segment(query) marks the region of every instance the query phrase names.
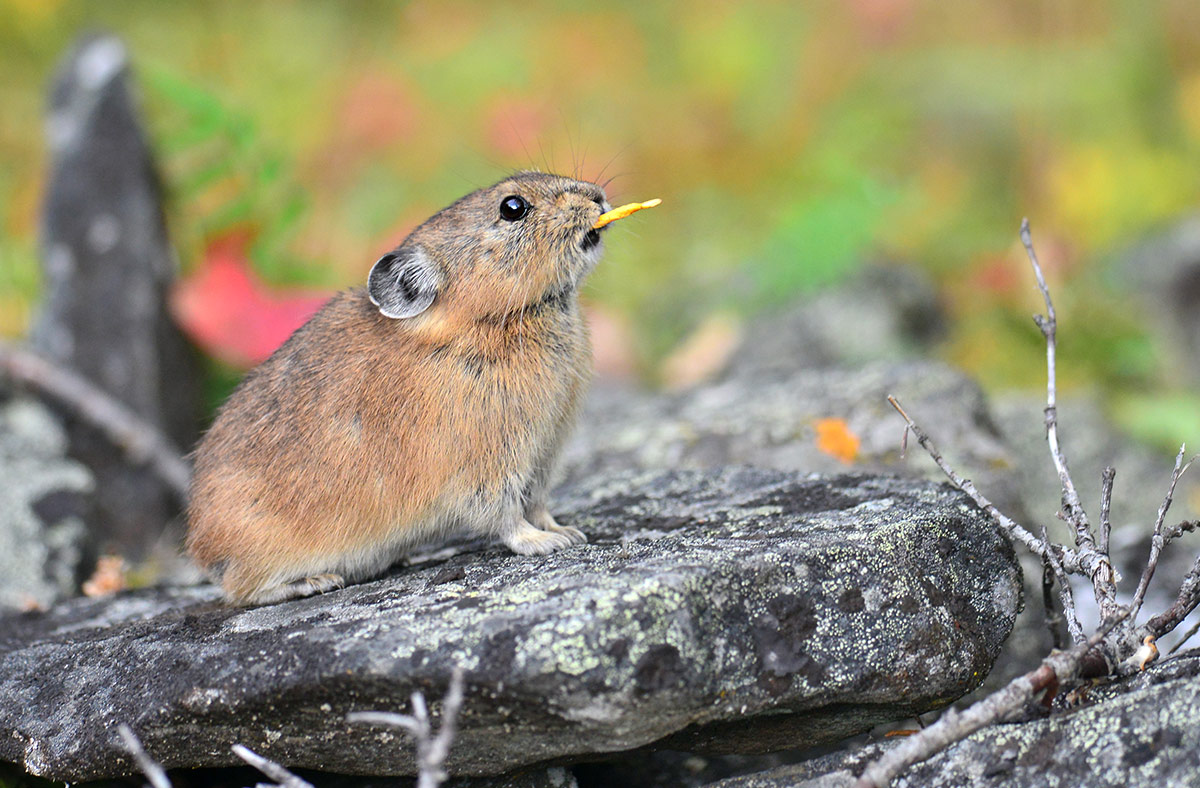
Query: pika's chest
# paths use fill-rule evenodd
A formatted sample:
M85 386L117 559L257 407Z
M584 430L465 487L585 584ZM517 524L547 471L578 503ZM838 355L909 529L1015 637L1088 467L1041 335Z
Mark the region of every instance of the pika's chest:
M580 384L590 378L591 352L588 334L582 321L562 320L537 332L516 332L493 340L448 348L446 352L447 374L453 376L465 395L481 405L486 404L522 411L539 411L562 399L570 399L578 394Z

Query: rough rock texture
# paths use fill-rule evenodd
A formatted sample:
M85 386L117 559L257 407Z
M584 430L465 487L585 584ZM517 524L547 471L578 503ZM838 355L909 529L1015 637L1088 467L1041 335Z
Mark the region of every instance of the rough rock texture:
M0 400L0 609L48 605L75 592L87 549L86 534L82 518L95 482L83 466L65 457L68 442L61 426L47 409L31 399Z
M578 480L607 472L629 469L713 468L734 464L818 472L877 471L944 480L944 476L915 442L902 457L903 422L886 399L894 393L913 416L924 424L949 460L1007 511L1019 518L1023 512L1008 450L993 423L982 391L963 374L942 363L919 361L908 363L876 363L854 370L827 368L730 379L669 396L621 389L596 389L563 456L567 479ZM856 459L850 465L818 447L815 423L828 418L842 419L860 442Z
M1057 708L1050 717L1013 724L993 725L978 732L924 763L915 765L893 783L894 788L1140 788L1200 786L1200 652L1193 651L1159 664L1142 674L1088 691L1085 705L1071 709ZM875 744L850 753L838 753L804 763L712 783L710 788L840 788L854 785L854 776L890 744Z
M454 663L466 669L469 695L450 763L455 774L499 773L525 764L637 747L657 740L676 749L762 751L834 740L953 700L982 680L1009 629L1019 601L1020 578L1011 549L984 517L951 488L925 482L858 476L822 479L768 470L730 469L717 473L675 472L619 477L559 497L559 518L588 532L593 543L544 557L518 557L495 548L404 569L384 579L314 598L246 611L220 606L212 588L132 592L108 601L75 601L50 612L0 619L0 759L18 761L34 773L70 781L129 772L130 764L115 742L114 724L127 720L166 766L232 763L228 748L235 741L288 764L350 773L403 773L411 769L410 747L395 732L341 722L350 710L401 709L414 688L440 698Z
M61 66L53 87L46 129L52 162L42 224L43 298L31 336L32 345L42 354L80 372L187 450L196 436L199 377L193 355L167 314L166 290L174 274L175 258L166 238L157 177L131 95L126 50L116 38L104 36L81 40ZM105 547L139 559L179 506L163 483L147 469L132 468L109 442L88 426L72 421L69 431L73 455L86 463L97 477L96 511L89 524Z

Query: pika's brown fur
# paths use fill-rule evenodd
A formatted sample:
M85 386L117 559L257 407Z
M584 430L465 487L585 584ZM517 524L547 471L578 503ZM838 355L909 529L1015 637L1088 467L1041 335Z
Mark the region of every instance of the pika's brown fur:
M592 370L589 338L577 301L577 287L599 257L599 236L590 226L608 206L602 189L594 184L538 173L522 173L467 196L430 218L373 268L368 288L340 293L240 384L197 449L189 515L188 551L220 581L231 602L257 604L323 591L380 572L410 548L461 528L498 538L518 553L545 553L585 541L583 533L556 525L546 508L547 485L558 453L575 419ZM505 219L500 205L508 196L522 197L529 211L519 220Z

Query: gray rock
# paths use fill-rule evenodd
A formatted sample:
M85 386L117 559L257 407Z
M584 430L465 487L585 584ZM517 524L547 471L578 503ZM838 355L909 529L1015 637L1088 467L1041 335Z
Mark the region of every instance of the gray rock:
M797 370L841 365L854 366L869 363L910 358L927 351L944 334L945 317L933 282L917 267L902 265L869 265L857 272L848 282L814 293L773 314L756 319L748 330L746 340L732 358L724 378L792 377Z
M1191 216L1115 255L1113 262L1117 281L1122 293L1140 299L1142 317L1169 341L1158 346L1158 352L1168 354L1165 362L1173 370L1188 373L1193 383L1200 380L1200 216Z
M86 468L66 457L67 441L63 429L48 410L31 399L0 400L0 609L46 606L75 593L87 550L86 531L82 520L94 482Z
M1200 785L1200 652L1194 651L1150 668L1145 673L1088 691L1083 707L1063 710L1061 696L1054 714L1048 717L1016 723L989 726L924 763L915 765L893 782L894 788L1054 788L1154 788ZM805 763L711 783L709 788L839 788L853 785L855 776L874 758L894 744L874 744L851 753L838 753Z
M30 339L38 353L80 372L187 450L197 434L199 376L195 358L167 313L166 291L174 275L175 259L166 237L157 175L131 94L126 50L116 38L104 36L82 39L61 65L53 86L46 128L52 162L42 223L43 297ZM106 549L116 549L133 558L141 558L179 506L167 487L146 468L131 468L118 450L89 426L70 420L69 431L73 455L86 463L97 477L96 513L89 523Z
M671 395L599 387L590 398L580 424L564 452L564 472L571 482L625 469L717 468L734 463L789 470L836 473L847 470L894 473L941 480L946 478L914 440L902 455L903 421L887 401L888 394L897 396L911 415L929 431L949 461L1014 517L1023 513L1010 454L991 419L986 400L977 385L957 370L938 362L916 361L909 363L875 363L856 369L795 369L789 374L730 379ZM816 426L821 419L842 419L860 442L857 456L851 465L818 448Z
M403 710L413 689L439 699L455 664L467 671L468 698L449 762L453 774L499 774L523 765L631 749L656 741L669 748L757 752L836 740L879 723L947 704L982 680L1008 632L1019 601L1020 576L1010 546L966 499L942 484L862 476L823 479L767 470L729 469L718 473L673 472L608 478L559 496L555 513L591 535L592 543L541 558L518 557L495 548L400 570L388 577L314 598L245 611L220 605L212 588L150 590L66 603L50 612L0 619L0 759L17 761L34 774L72 781L131 772L131 765L114 738L118 721L131 723L152 755L170 767L231 764L229 745L237 741L288 765L364 774L412 773L411 747L393 731L343 723L347 711L372 709Z

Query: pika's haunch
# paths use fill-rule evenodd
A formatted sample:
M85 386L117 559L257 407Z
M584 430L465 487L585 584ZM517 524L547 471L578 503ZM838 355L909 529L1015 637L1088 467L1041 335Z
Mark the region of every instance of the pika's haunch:
M576 296L581 281L599 260L602 227L640 205L610 211L603 189L594 184L546 174L524 172L470 194L430 218L370 270L367 286L338 294L244 380L221 410L196 451L189 515L188 550L222 584L229 601L258 605L324 591L379 573L413 547L461 529L499 539L517 554L544 554L586 541L583 532L557 524L547 508L547 489L557 457L578 412L592 370L589 337Z

